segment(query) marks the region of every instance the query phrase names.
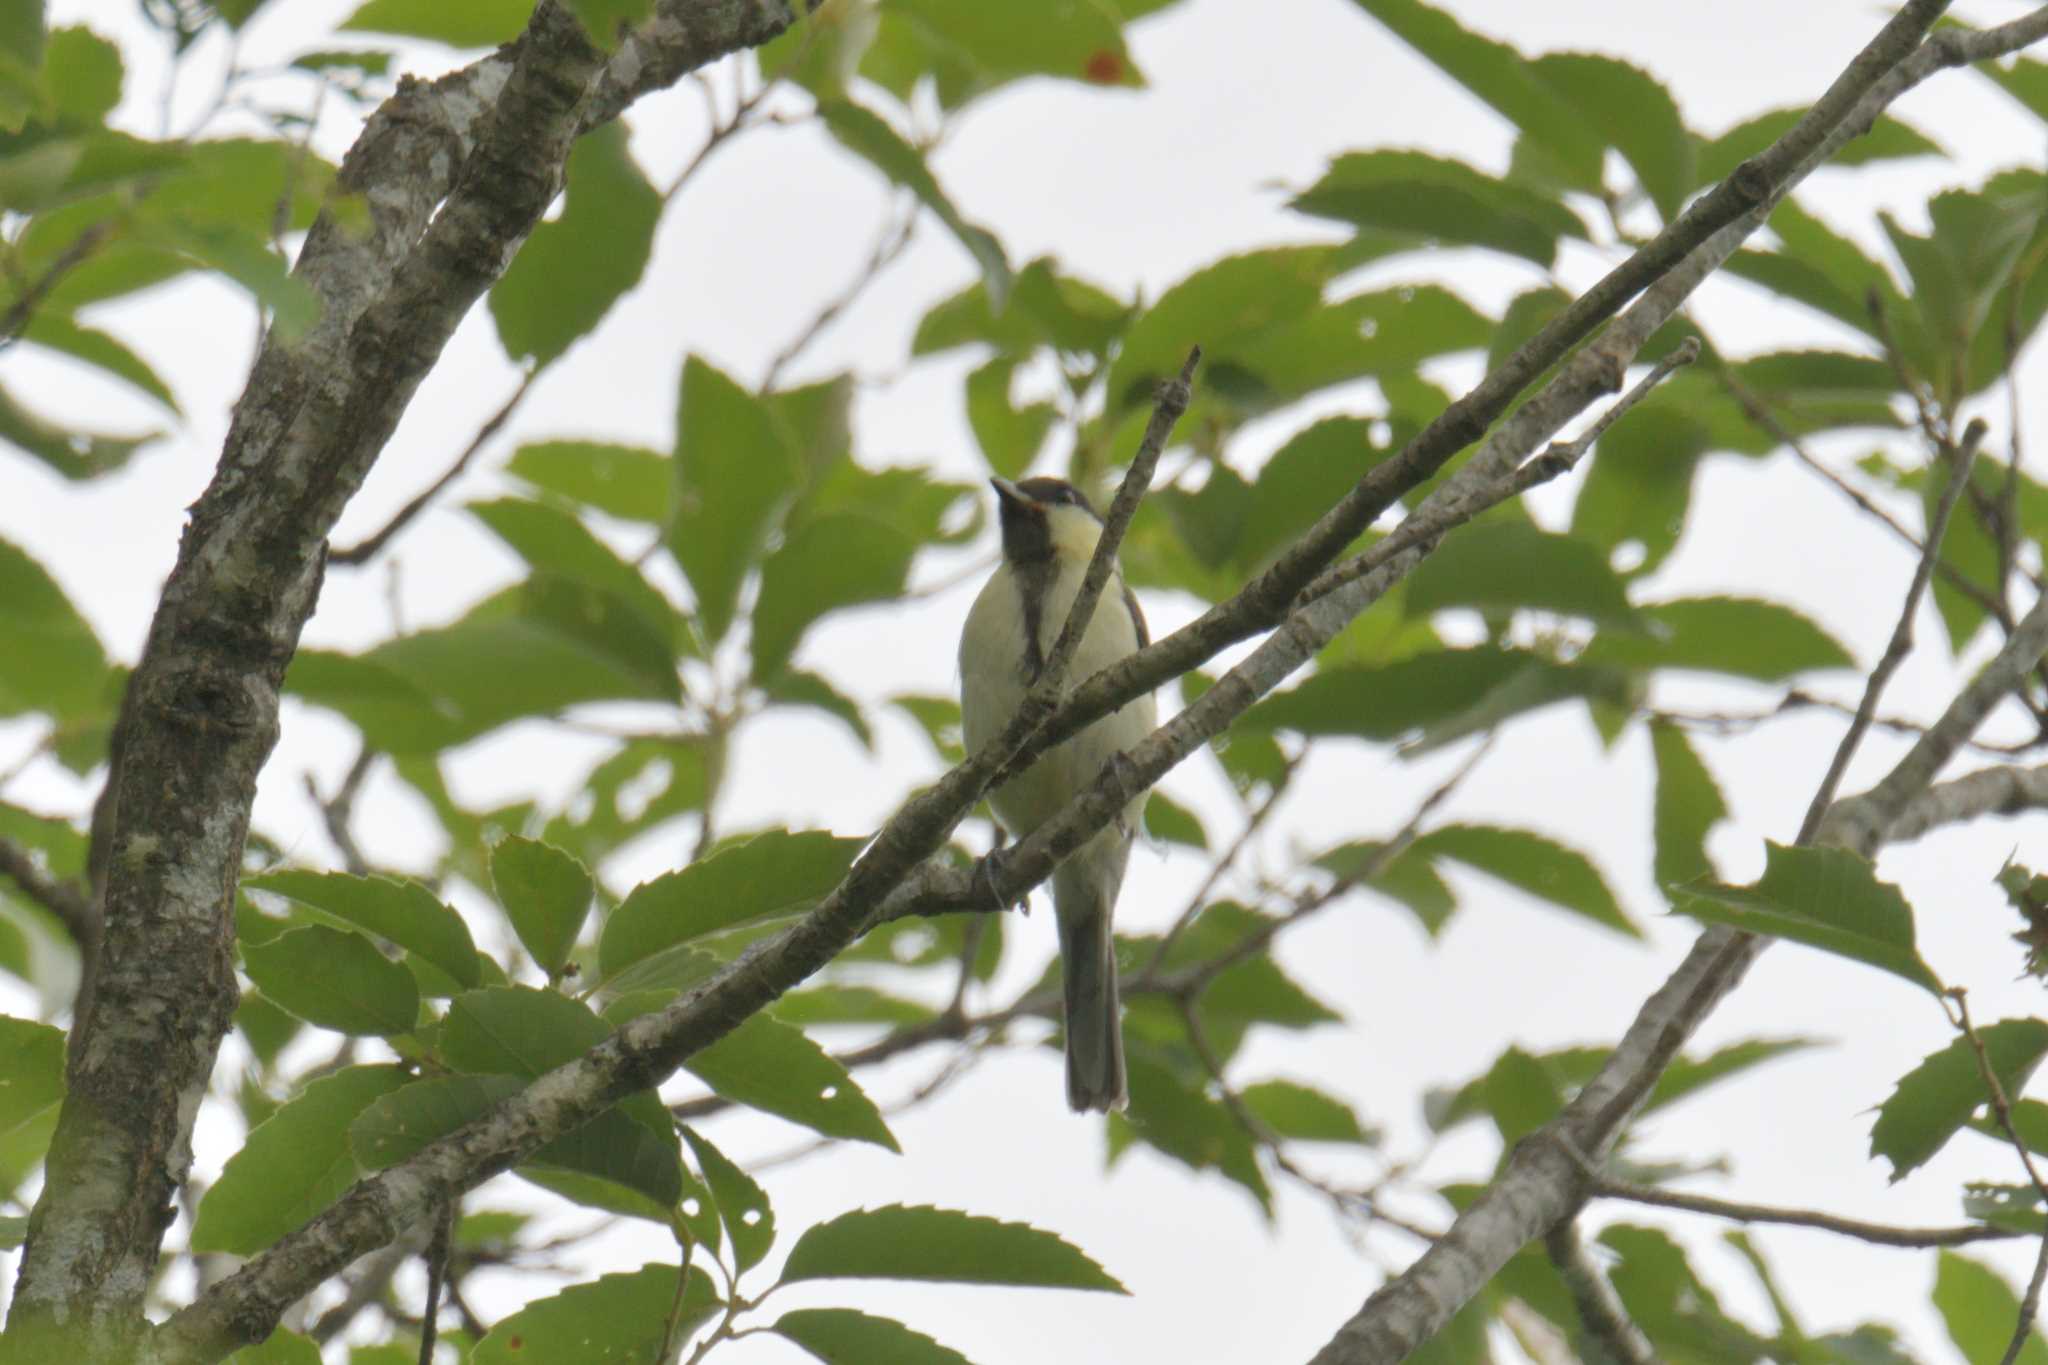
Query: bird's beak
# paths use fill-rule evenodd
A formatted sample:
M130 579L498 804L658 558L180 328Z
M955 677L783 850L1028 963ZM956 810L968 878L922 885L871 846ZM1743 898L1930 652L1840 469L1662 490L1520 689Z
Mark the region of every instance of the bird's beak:
M996 475L988 481L1003 501L1017 506L1030 506L1034 500L1011 480Z

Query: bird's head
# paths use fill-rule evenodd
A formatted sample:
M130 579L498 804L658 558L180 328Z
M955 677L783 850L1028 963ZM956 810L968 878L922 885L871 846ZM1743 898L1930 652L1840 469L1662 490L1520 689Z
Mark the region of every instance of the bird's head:
M1055 559L1072 559L1085 563L1094 551L1103 522L1082 492L1068 481L1051 477L1036 477L1014 482L998 476L990 481L998 496L1004 560L1017 565L1040 563Z

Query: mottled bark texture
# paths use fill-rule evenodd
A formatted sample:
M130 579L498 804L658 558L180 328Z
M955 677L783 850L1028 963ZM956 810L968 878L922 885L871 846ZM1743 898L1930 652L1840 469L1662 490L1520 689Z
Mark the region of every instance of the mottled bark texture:
M459 321L501 273L555 194L573 138L641 93L728 52L766 41L787 26L791 12L778 0L674 0L608 57L550 0L514 44L436 82L408 81L372 118L342 166L336 200L310 233L295 269L324 307L319 322L301 337L268 336L236 409L214 481L194 507L116 727L110 779L95 826L94 866L105 910L100 962L80 1005L44 1192L34 1208L4 1345L10 1360L66 1350L71 1358L134 1359L153 1354L141 1309L177 1187L189 1167L191 1127L236 1002L232 907L257 777L277 737L280 682L320 591L326 538ZM274 1321L245 1322L240 1339L257 1340Z

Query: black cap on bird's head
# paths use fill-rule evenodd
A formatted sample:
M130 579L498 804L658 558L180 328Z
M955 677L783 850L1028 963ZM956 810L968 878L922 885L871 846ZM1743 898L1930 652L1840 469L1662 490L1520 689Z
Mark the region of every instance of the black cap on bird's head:
M998 495L1004 558L1015 564L1049 559L1054 551L1050 520L1055 508L1075 507L1099 524L1100 517L1083 493L1068 481L1047 475L1014 482L998 476L989 480Z

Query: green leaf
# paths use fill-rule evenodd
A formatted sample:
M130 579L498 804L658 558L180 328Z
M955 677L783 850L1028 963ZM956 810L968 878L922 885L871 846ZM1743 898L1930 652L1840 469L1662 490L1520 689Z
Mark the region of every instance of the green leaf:
M1565 910L1632 937L1641 937L1641 930L1627 917L1594 864L1582 854L1530 831L1487 826L1453 825L1436 828L1414 840L1414 849L1427 856L1452 859Z
M609 121L577 139L568 161L564 205L559 217L537 225L489 295L489 307L507 356L544 368L578 340L595 329L617 300L639 283L650 255L654 230L662 211L662 199L631 157L624 125Z
M1776 110L1753 117L1699 146L1696 184L1703 186L1715 184L1727 177L1743 161L1764 151L1788 132L1808 111L1803 107ZM1848 142L1835 156L1833 165L1848 166L1915 157L1947 155L1939 145L1895 117L1879 116L1864 133Z
M589 913L594 887L590 872L572 856L546 843L510 835L491 850L490 867L494 890L519 938L537 965L552 978L561 974Z
M691 584L707 639L720 641L731 623L740 585L761 552L777 517L795 491L798 472L795 455L783 428L763 402L695 355L685 361L681 387L673 514L666 542Z
M497 1322L468 1355L469 1365L522 1365L535 1361L629 1362L662 1360L663 1347L685 1341L719 1307L720 1299L704 1272L651 1263L630 1273L604 1275L534 1302Z
M1555 171L1576 187L1592 190L1600 188L1603 140L1516 49L1464 29L1453 17L1417 0L1357 0L1360 6L1476 98L1492 107L1544 152Z
M597 537L577 517L557 507L523 499L504 499L469 504L467 510L536 570L597 590L609 600L623 604L631 614L616 621L619 631L635 638L618 642L621 655L647 659L650 672L687 646L689 640L679 612L640 572Z
M763 693L775 705L818 710L843 723L864 748L873 751L874 737L865 712L859 702L835 689L824 676L803 670L784 668L762 684Z
M523 444L506 465L507 472L538 488L567 497L615 518L658 525L667 514L675 477L669 457L647 449L591 441L559 440Z
M320 1348L312 1339L287 1330L277 1330L260 1343L242 1349L227 1357L227 1365L321 1365Z
M1129 323L1132 307L1094 284L1061 274L1051 258L1038 258L1017 273L1005 307L992 309L986 286L979 282L932 307L920 322L910 349L918 357L966 345L987 344L1003 355L1022 360L1043 346L1067 353L1101 358Z
M893 1206L851 1212L807 1229L791 1251L780 1278L782 1283L829 1278L877 1278L1081 1289L1125 1293L1124 1287L1090 1258L1054 1234L1031 1227L939 1208Z
M0 716L46 711L67 719L108 709L109 664L96 635L46 570L23 550L0 539L0 634L9 644L0 654Z
M2020 1298L1996 1271L1975 1261L1944 1249L1938 1256L1937 1272L1931 1298L1966 1365L2001 1365L2020 1313ZM2048 1365L2048 1348L2037 1331L2023 1346L2013 1365Z
M1680 110L1667 88L1647 72L1611 57L1579 53L1553 53L1541 55L1529 64L1550 88L1576 107L1589 128L1606 137L1626 162L1666 223L1676 218L1688 193L1696 186L1694 139L1685 127Z
M1404 605L1413 616L1464 606L1486 612L1529 608L1580 617L1605 625L1637 630L1641 624L1621 582L1598 549L1586 542L1544 532L1524 522L1501 520L1472 525L1452 535L1409 575Z
M1108 1128L1112 1158L1137 1139L1196 1171L1212 1170L1243 1188L1269 1220L1273 1215L1273 1197L1249 1134L1234 1113L1209 1093L1209 1074L1177 1045L1155 1046L1145 1041L1139 1026L1146 1022L1136 1008L1126 1023L1129 1106L1123 1113L1110 1115Z
M735 1269L742 1273L759 1263L771 1248L775 1238L775 1217L767 1196L756 1181L699 1133L684 1125L681 1130L715 1202L717 1216L733 1246Z
M601 762L581 781L584 800L549 821L542 832L543 839L576 855L588 865L598 863L623 844L684 814L701 810L710 786L707 764L712 761L713 743L697 736L649 736L629 740Z
M1235 562L1246 571L1262 568L1285 546L1301 535L1388 453L1372 441L1373 422L1359 417L1340 416L1321 419L1291 436L1260 468L1236 538Z
M1670 887L1699 878L1710 878L1715 870L1706 848L1707 835L1729 812L1715 779L1680 728L1672 724L1654 723L1649 727L1657 776L1653 811L1654 873L1659 886Z
M357 1178L360 1172L349 1144L350 1125L369 1104L407 1084L412 1078L403 1066L352 1066L313 1081L252 1130L200 1201L192 1232L193 1250L252 1256L331 1205Z
M1881 1106L1872 1131L1872 1154L1891 1161L1894 1183L1931 1158L1990 1097L1975 1050L1966 1037L1959 1037L1941 1051L1931 1054L1903 1078ZM2032 1019L2005 1020L1977 1030L1989 1065L2007 1096L2018 1095L2048 1049L2048 1022Z
M411 1032L419 1022L419 990L412 975L403 965L385 958L364 936L316 925L291 930L266 943L242 943L243 968L265 996L287 1011L315 1025L354 1035L390 1035Z
M1882 969L1938 995L1944 987L1916 950L1912 910L1897 888L1878 880L1869 861L1841 849L1789 847L1768 842L1766 872L1755 884L1745 887L1700 880L1676 889L1684 894L1675 911L1703 921L1798 942Z
M154 431L131 436L66 429L51 423L17 403L4 389L0 389L0 441L13 446L42 462L61 477L77 483L122 469L140 448L159 439L163 433Z
M1312 1087L1281 1079L1248 1085L1239 1094L1245 1105L1276 1133L1292 1140L1353 1143L1368 1146L1377 1145L1379 1134L1363 1125L1348 1104Z
M1000 311L1006 301L1012 277L1002 246L991 233L963 218L933 176L921 151L900 136L885 120L871 111L844 99L820 100L816 111L834 137L844 146L867 161L893 183L915 195L949 229L976 262L993 307ZM1027 21L1025 26L1037 32L1051 27L1041 15ZM1073 11L1087 11L1089 5L1070 3L1065 7ZM985 13L1001 12L1002 6L980 6Z
M1110 376L1108 393L1111 405L1148 407L1157 384L1178 373L1191 345L1202 344L1206 354L1204 383L1213 383L1216 359L1223 349L1283 322L1296 320L1320 307L1324 287L1337 268L1334 250L1326 247L1290 247L1249 253L1224 259L1195 272L1166 290L1130 327Z
M1776 252L1745 249L1730 258L1725 270L1802 303L1866 336L1877 330L1866 300L1873 294L1885 303L1887 315L1895 315L1903 303L1888 271L1850 239L1839 234L1789 196L1774 210L1768 225L1780 241Z
M147 363L117 338L98 330L78 325L73 319L48 311L39 311L32 315L19 334L22 339L52 350L108 373L158 401L175 414L180 411L175 395Z
M1144 82L1124 43L1116 5L1095 0L1050 0L1024 7L967 0L882 0L884 21L902 19L915 29L925 44L972 72L949 80L941 71L941 98L946 107L956 107L969 96L1016 78L1041 75L1099 85L1140 87Z
M48 1025L0 1016L0 1092L4 1092L8 1107L0 1108L0 1195L14 1195L43 1162L53 1136L64 1091L65 1044L63 1034Z
M1192 848L1206 850L1209 846L1207 834L1198 816L1191 810L1155 789L1150 794L1145 804L1143 818L1146 832L1155 838Z
M1643 1106L1643 1112L1648 1113L1670 1105L1751 1068L1789 1054L1822 1045L1819 1040L1804 1038L1748 1040L1726 1046L1704 1058L1678 1057L1664 1070Z
M1624 634L1604 632L1585 650L1585 660L1638 668L1688 669L1726 674L1764 682L1781 682L1808 670L1854 667L1854 658L1831 635L1795 609L1760 599L1713 597L1674 600L1640 608L1645 629Z
M1431 651L1376 668L1347 667L1320 671L1293 689L1271 696L1248 711L1238 725L1247 730L1288 729L1308 736L1347 735L1388 741L1425 728L1449 726L1498 697L1518 696L1523 710L1594 691L1597 680L1535 654L1486 646L1470 649ZM1524 693L1509 693L1514 686L1532 689Z
M965 384L967 417L987 465L996 473L1012 479L1021 478L1034 461L1058 414L1048 402L1033 402L1021 408L1014 406L1010 396L1011 382L1018 363L1014 357L999 356L970 373Z
M836 837L824 832L770 830L636 887L607 919L600 941L599 958L601 979L609 981L625 969L671 947L744 924L802 913L838 884L866 841Z
M753 654L756 676L768 677L783 669L809 626L828 613L864 603L896 600L900 595L917 546L890 523L867 515L841 514L811 520L796 530L763 561L760 594L754 610Z
M420 883L408 880L295 870L244 877L243 888L282 896L334 920L364 929L418 955L466 988L480 982L479 956L464 920Z
M725 1036L686 1059L683 1066L723 1097L803 1125L824 1135L870 1142L892 1151L901 1150L879 1112L843 1067L804 1033L765 1014L755 1014Z
M971 1365L967 1357L894 1320L847 1309L806 1309L784 1314L771 1329L829 1365L863 1365L867 1362L887 1361L894 1365Z
M618 38L625 30L647 18L652 12L653 0L564 0L568 7L578 17L594 45L608 51L615 47Z
M409 0L367 0L339 26L342 31L383 33L432 40L457 48L491 47L509 41L522 31L531 16L532 6L524 0L445 0L426 7Z
M1560 237L1584 238L1587 232L1578 217L1556 200L1525 187L1490 177L1462 162L1415 151L1379 150L1349 153L1335 159L1319 181L1290 202L1289 207L1306 214L1350 223L1372 234L1389 250L1414 250L1440 246L1477 246L1515 255L1546 267L1554 262Z

